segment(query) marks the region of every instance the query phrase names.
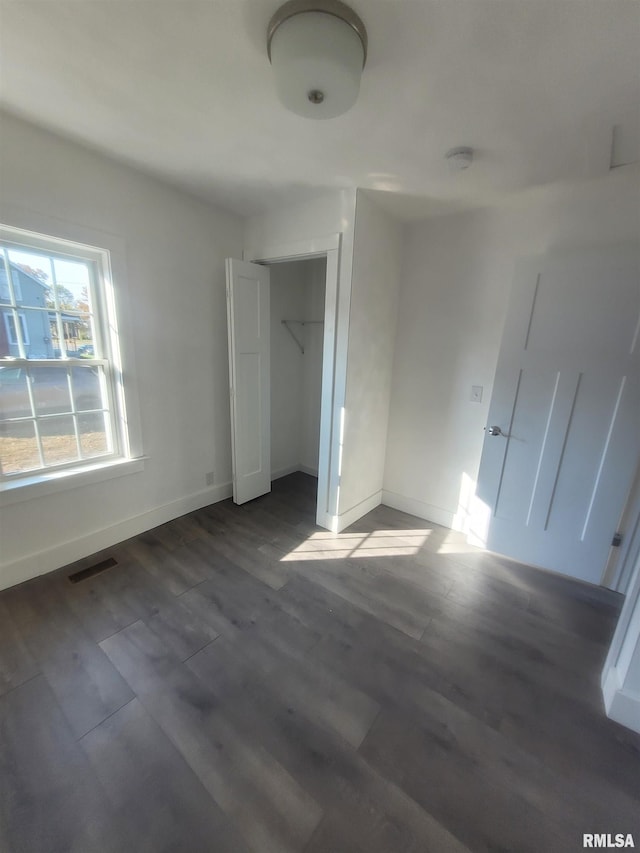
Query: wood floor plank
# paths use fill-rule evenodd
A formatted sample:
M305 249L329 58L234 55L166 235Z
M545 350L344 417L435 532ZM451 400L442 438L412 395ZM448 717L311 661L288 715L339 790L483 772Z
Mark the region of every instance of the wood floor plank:
M614 800L620 791L635 801L640 816L640 739L638 735L606 718L602 710L598 711L574 699L557 694L549 701L550 693L544 689L532 690L521 684L511 685L506 710L499 727L501 732L517 745L541 757L550 766L555 768L567 778L569 784L580 785L587 779L594 777L606 779L606 787ZM640 817L638 818L638 831L640 831Z
M0 849L9 853L86 853L93 850L102 853L120 853L128 848L129 839L115 814L105 805L103 793L86 759L74 738L51 690L43 676L38 676L0 698Z
M130 557L128 562L123 560L117 568L77 585L69 595L71 601L75 601L74 609L80 620L89 622L93 634L98 642L138 620L143 620L181 659L185 659L219 635L209 622L187 606L187 600L170 592L165 585L154 583L154 576L146 571L134 558ZM104 618L105 597L103 593L106 587L109 593L106 602L115 597L122 607L111 622Z
M224 666L224 661L233 660L239 672L248 671L256 679L268 677L271 688L291 710L300 712L315 723L337 733L355 749L359 746L379 712L379 705L363 693L354 688L321 663L312 664L298 660L294 655L285 654L262 635L260 643L254 636L243 636L238 631L236 636L229 639L222 638L189 659L188 665L204 683L215 685L216 675Z
M399 716L383 711L360 752L381 774L391 779L418 803L477 853L490 853L497 850L537 853L542 850L552 853L564 853L576 839L571 837L571 833L528 802L522 791L504 786L483 766L479 770L472 755L456 748L456 736L445 726L435 732ZM422 760L415 759L424 755L429 755L430 771L425 774ZM518 821L509 820L509 815L518 812Z
M526 853L581 851L583 832L631 832L640 841L640 737L605 718L598 679L622 600L617 594L519 564L467 545L463 535L381 505L337 537L315 526L316 480L299 472L274 482L271 492L239 508L229 500L202 509L43 577L0 593L0 850L4 853L156 853L204 851L243 853ZM117 565L73 585L68 575L112 556Z
M176 555L176 551L166 549L158 537L151 534L145 534L144 538L129 543L126 550L150 574L173 595L178 595L203 581L207 576L187 560L180 560Z
M177 749L138 701L136 698L81 739L80 743L105 791L112 809L127 826L132 851L149 851L170 850L178 853L210 853L213 843L217 853L248 853L248 848L242 838L210 796Z
M536 624L537 631L528 632L526 623L520 618L519 629L515 631L506 622L479 617L475 612L446 601L441 612L432 618L421 639L433 651L441 648L447 656L454 650L458 659L480 668L487 656L503 664L506 670L519 669L531 683L540 685L548 693L559 694L585 702L601 713L602 701L599 679L593 669L587 672L581 664L585 657L584 647L587 643L564 632L542 631L540 622Z
M597 776L583 775L582 785L575 790L569 779L531 753L516 747L507 738L441 696L432 693L429 703L425 703L419 715L399 707L382 713L361 748L361 753L383 772L393 778L455 831L463 809L465 789L469 791L468 808L473 811L475 801L483 789L495 791L494 800L508 808L512 792L516 792L523 811L530 811L535 823L545 824L529 839L532 849L572 849L581 838L585 825L591 825L594 832L607 832L606 826L618 825L627 832L634 831L630 817L635 807L633 799L618 790L615 803L602 804L606 794ZM520 850L525 841L500 836L503 821L499 811L489 817L496 827L492 835L485 832L488 848L504 846ZM429 754L431 779L451 779L451 784L438 787L419 779L419 767L412 768L412 755ZM475 849L482 841L465 832L461 837ZM463 819L463 823L479 827L481 823L475 818ZM396 737L400 738L402 745L399 750ZM544 814L544 822L535 816Z
M337 728L323 724L309 704L294 704L282 693L278 679L271 672L261 679L233 644L227 643L213 657L214 646L189 662L204 683L212 685L222 709L231 715L241 730L260 740L270 752L328 812L327 819L320 824L306 850L321 851L323 843L336 845L323 847L327 850L368 849L369 853L426 850L461 853L467 850L453 836L398 789L374 772L342 736Z
M422 593L417 587L392 577L368 569L356 560L336 559L294 563L288 563L296 573L305 577L313 577L314 582L322 586L385 623L415 638L421 636L432 614L438 610L435 596Z
M46 578L29 585L24 585L8 590L5 599L24 642L52 689L76 737L80 737L133 698L133 693L98 645L86 633L63 599L59 596L53 579Z
M299 851L308 840L322 816L321 809L269 753L246 736L241 736L232 722L218 712L214 693L173 657L143 623L135 624L101 643L102 647L127 680L148 712L172 741L209 793L256 853L283 853Z
M9 608L5 599L0 598L0 696L8 691L22 684L40 672L40 666L29 651L13 619Z

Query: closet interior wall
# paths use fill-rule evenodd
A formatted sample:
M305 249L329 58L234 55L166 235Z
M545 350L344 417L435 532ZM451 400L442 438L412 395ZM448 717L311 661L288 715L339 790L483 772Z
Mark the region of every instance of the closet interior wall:
M324 324L315 321L324 321L326 262L325 258L318 258L271 265L271 458L272 480L300 469L317 477L318 465ZM282 320L292 321L289 327L304 349L303 353Z

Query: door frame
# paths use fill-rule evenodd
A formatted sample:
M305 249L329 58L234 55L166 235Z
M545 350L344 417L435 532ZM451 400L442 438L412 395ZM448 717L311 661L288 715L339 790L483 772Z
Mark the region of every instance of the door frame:
M243 253L243 259L250 262L268 265L326 257L324 326L322 369L322 379L316 522L319 526L329 530L336 530L341 460L343 402L346 385L346 349L345 330L339 323L339 306L344 295L340 290L340 260L342 236L339 232L324 237L279 244L266 245Z
M605 586L626 595L629 589L635 565L640 558L640 464L633 484L622 514L618 529L623 538L622 545L616 548L612 547L610 553L610 557L601 582Z

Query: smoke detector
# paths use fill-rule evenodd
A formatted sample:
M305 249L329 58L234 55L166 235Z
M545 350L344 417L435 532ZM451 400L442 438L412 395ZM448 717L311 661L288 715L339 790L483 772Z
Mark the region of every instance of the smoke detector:
M469 147L457 147L451 149L446 153L445 158L449 165L450 171L461 171L467 169L472 164L473 158L473 149Z

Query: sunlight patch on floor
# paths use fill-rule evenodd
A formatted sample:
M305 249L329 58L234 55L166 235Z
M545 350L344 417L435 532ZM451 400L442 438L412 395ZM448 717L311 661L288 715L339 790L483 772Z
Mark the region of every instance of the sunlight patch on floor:
M429 528L420 530L379 530L367 533L354 533L334 534L324 531L311 534L304 542L282 557L281 561L318 560L375 557L410 556L418 554L432 532Z

